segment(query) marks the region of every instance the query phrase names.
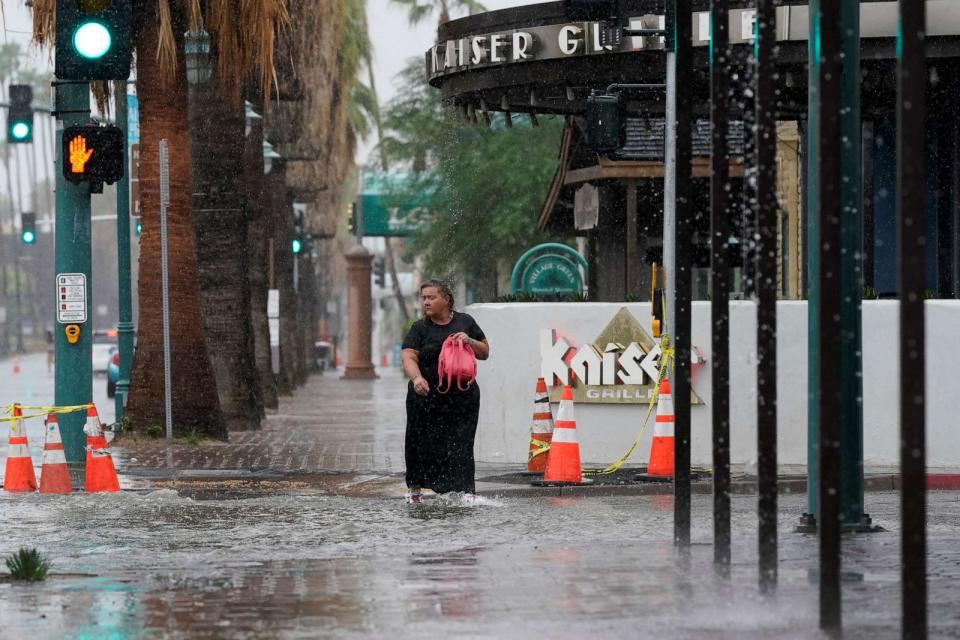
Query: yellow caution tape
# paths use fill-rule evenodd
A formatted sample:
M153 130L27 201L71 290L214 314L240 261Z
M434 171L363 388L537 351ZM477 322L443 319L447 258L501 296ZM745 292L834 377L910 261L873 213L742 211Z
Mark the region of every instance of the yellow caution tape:
M534 448L530 449L528 455L528 462L539 456L548 453L551 447L549 442L531 437L530 443L532 444Z
M41 417L45 418L51 414L61 415L80 411L84 411L96 405L91 404L64 406L34 406L13 404L2 407L4 415L5 414L12 414L14 407L19 407L22 411L37 412L14 417L10 415L7 417L0 417L0 423L7 422L11 422L15 420L26 420Z
M661 339L661 358L658 378L644 419L639 433L627 451L613 463L602 469L583 469L584 475L605 475L613 473L622 467L633 454L643 437L650 417L658 401L661 383L668 371L672 371L672 367L674 363L674 350L667 335L663 333Z

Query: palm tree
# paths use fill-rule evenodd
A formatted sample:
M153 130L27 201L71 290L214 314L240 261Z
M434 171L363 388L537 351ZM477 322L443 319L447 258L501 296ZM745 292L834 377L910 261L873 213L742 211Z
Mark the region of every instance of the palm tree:
M408 19L411 26L421 23L436 12L438 16L438 25L450 20L450 10L454 9L471 15L475 13L486 11L485 7L475 0L392 0L395 4L405 7L408 12Z

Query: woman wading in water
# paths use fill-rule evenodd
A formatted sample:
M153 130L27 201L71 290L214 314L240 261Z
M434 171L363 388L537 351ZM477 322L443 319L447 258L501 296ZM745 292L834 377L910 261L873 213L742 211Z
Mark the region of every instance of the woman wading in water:
M435 280L421 283L420 290L423 318L414 324L404 339L402 355L404 372L410 380L406 402L407 419L405 445L407 500L412 503L420 503L422 488L428 488L437 493L460 492L471 498L475 491L474 468L474 440L478 422L480 391L475 381L463 392L454 383L448 392L440 393L437 388L440 382L438 373L440 352L444 341L450 336L471 346L478 360L486 360L489 355L489 346L483 332L471 316L454 310L454 298L449 286Z

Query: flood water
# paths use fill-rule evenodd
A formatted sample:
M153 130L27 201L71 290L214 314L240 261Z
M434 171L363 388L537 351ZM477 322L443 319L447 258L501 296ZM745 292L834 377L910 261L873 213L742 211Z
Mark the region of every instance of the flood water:
M35 546L51 558L55 575L39 585L0 584L0 614L6 638L126 638L159 637L236 638L582 638L596 636L623 638L817 638L816 538L791 532L805 501L798 495L781 498L780 583L776 597L760 597L756 585L755 497L734 497L734 567L729 582L713 573L709 496L695 496L693 545L687 569L672 546L672 498L663 496L490 500L470 506L442 497L416 507L395 499L288 494L229 500L193 500L169 490L112 495L26 496L0 494L0 552L5 556L21 546ZM896 494L868 494L875 521L892 532L846 538L845 621L852 637L898 637L899 584ZM931 637L956 637L960 632L960 611L955 590L960 571L960 500L955 493L931 494Z

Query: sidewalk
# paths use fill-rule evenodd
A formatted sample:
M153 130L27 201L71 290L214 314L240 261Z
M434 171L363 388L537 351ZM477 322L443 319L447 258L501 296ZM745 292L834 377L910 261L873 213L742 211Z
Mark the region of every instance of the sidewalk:
M279 410L267 414L260 431L230 433L228 443L205 441L195 445L180 440L167 447L165 440L123 435L116 444L115 453L124 488L170 487L205 495L222 496L233 492L282 491L314 491L332 495L395 496L404 494L404 443L406 382L397 368L378 369L379 379L372 381L345 381L335 372L312 376L292 397L282 397ZM592 484L574 487L532 487L523 464L477 464L477 493L501 496L576 496L673 494L672 483L634 483L633 477L640 467L623 468L615 477L596 477ZM898 488L898 477L893 469L877 469L868 471L865 488L869 491L891 491ZM805 468L781 468L780 489L782 494L806 492ZM743 468L732 469L732 493L756 493L756 479ZM713 490L709 475L694 477L692 493L707 494ZM638 451L635 462L639 464L645 456ZM958 489L948 485L937 488Z

